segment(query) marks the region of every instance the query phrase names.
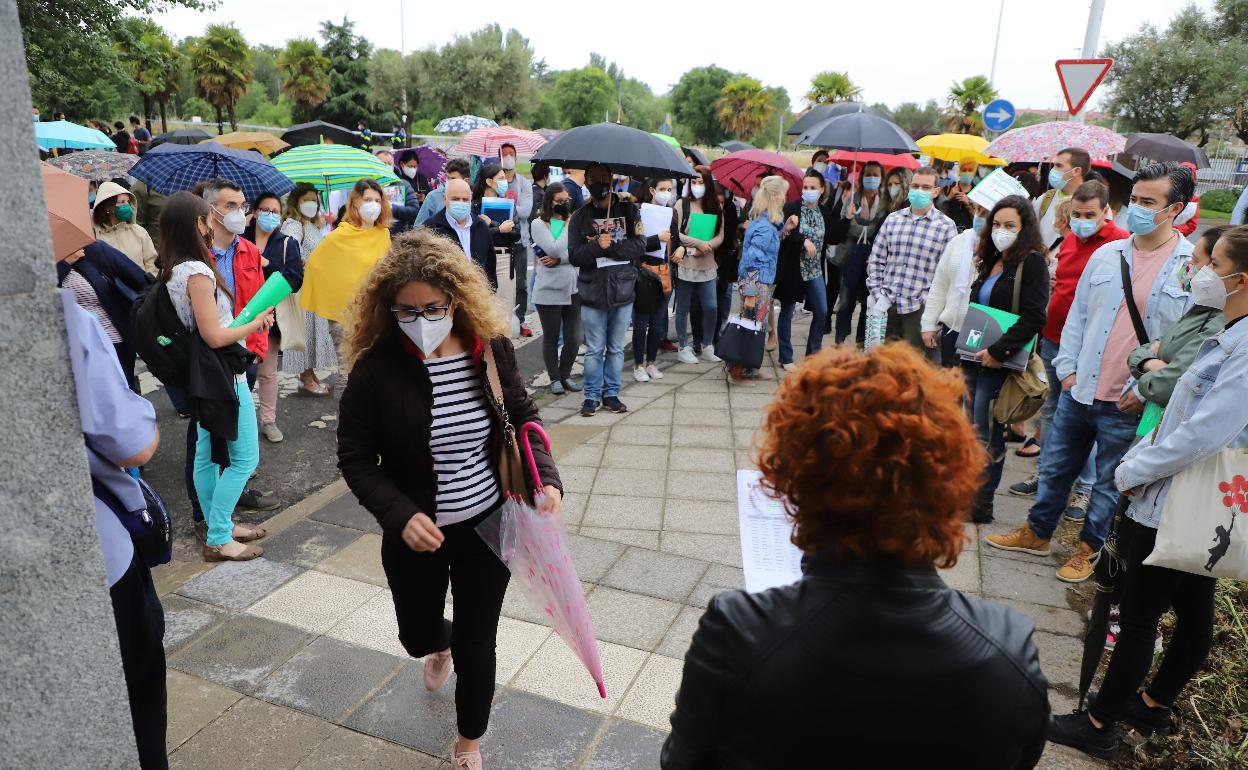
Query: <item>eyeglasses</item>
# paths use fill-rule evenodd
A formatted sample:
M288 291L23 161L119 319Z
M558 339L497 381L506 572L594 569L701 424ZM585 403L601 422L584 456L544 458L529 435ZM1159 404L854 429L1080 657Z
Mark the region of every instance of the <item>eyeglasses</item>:
M405 306L392 306L390 310L398 323L411 323L419 317L431 322L442 321L447 315L451 307L449 299L448 304L441 306L429 306L422 309Z
M238 204L227 204L223 207L225 213L231 213L235 211L241 211L244 215L249 214L251 210L249 204L245 203ZM214 205L213 209L217 209Z

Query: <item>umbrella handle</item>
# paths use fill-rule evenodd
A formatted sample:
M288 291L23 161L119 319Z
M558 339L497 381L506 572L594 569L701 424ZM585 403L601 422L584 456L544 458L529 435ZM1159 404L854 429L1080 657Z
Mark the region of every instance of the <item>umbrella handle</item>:
M523 424L519 429L520 439L532 476L535 486L540 492L541 480L533 452L529 432L536 432L540 437L547 452L551 452L551 443L548 435L542 426L538 423L530 421Z

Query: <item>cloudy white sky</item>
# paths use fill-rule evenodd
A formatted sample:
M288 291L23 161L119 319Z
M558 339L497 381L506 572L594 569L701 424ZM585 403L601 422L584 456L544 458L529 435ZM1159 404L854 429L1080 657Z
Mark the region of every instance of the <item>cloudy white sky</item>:
M620 64L627 74L647 82L657 94L666 92L688 68L712 64L758 77L764 84L786 86L796 110L813 74L824 69L848 71L868 102L943 101L952 80L990 72L999 0L875 0L828 3L816 14L819 4L646 0L594 3L543 2L463 3L405 0L403 26L399 22L401 0L368 0L362 4L320 0L221 0L217 9L206 13L178 10L155 17L176 38L199 34L209 22L235 22L250 42L277 45L292 37L316 37L321 20L349 18L376 47L413 49L439 45L492 21L520 31L554 70L584 66L593 50ZM1054 109L1064 106L1053 61L1079 57L1087 20L1089 0L1006 0L995 81L1001 94L1020 108ZM1180 0L1106 0L1100 44L1134 33L1145 21L1164 27L1181 6ZM1210 9L1214 0L1194 0L1199 7Z

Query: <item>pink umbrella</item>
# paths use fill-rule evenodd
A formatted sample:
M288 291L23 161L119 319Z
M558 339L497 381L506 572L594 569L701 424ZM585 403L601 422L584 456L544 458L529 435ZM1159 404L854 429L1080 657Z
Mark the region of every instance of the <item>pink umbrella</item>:
M1124 151L1125 137L1109 129L1090 124L1061 121L1051 121L1008 131L991 143L983 152L987 155L1006 159L1012 162L1028 161L1041 162L1050 161L1063 149L1071 147L1085 149L1095 159L1104 159Z
M869 152L859 152L840 150L830 156L832 162L843 164L863 164L873 161L879 163L888 169L900 167L913 170L919 168L919 163L913 155L907 154L892 154Z
M795 201L801 196L801 183L803 172L788 158L775 152L758 149L750 149L727 154L712 162L711 169L715 179L735 194L744 197L750 197L755 183L761 176L778 175L785 177L789 183L787 198Z
M481 127L469 131L454 148L453 152L484 157L496 157L503 144L512 144L517 152L527 154L535 152L548 141L541 135L536 132L505 126Z
M582 662L596 683L601 698L607 697L593 625L567 543L562 518L540 513L520 499L509 495L499 512L477 526L477 532L507 566L532 607L550 618L555 629ZM528 433L537 432L549 452L550 439L540 424L529 422L520 426L519 435L534 482L540 485L538 472ZM533 494L539 505L544 494L539 487Z

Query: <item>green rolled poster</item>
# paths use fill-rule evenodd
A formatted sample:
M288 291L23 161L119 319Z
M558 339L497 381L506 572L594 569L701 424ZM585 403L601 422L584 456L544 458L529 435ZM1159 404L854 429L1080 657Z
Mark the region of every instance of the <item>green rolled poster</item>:
M701 213L691 213L689 225L687 233L691 237L703 241L709 241L714 237L717 227L717 215Z
M237 328L251 322L259 315L273 308L292 293L292 288L284 277L279 273L273 273L256 293L230 325L229 328Z
M1163 408L1159 405L1151 401L1146 404L1136 431L1136 436L1139 437L1145 436L1152 432L1159 424L1163 414Z
M553 240L558 240L566 226L566 220L560 220L552 219L550 222L550 228Z

